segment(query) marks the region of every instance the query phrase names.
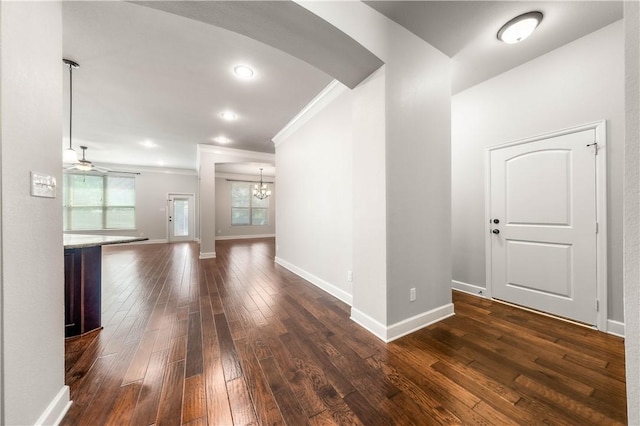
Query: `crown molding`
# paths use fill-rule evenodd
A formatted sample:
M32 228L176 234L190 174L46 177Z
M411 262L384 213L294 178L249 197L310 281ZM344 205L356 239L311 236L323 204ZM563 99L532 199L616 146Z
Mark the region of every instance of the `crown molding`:
M327 106L335 99L342 94L348 91L348 88L338 81L334 79L288 123L272 138L273 144L277 147L302 126Z

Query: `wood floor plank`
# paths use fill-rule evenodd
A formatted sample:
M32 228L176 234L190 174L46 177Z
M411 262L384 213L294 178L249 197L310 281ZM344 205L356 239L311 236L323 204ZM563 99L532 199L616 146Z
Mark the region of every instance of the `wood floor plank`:
M133 382L121 387L119 392L109 413L104 424L109 425L124 425L129 424L137 402L142 386L142 382Z
M145 376L153 348L158 334L158 329L152 330L146 332L140 342L137 350L123 378L123 385L142 380Z
M184 386L184 394L182 412L182 423L188 423L206 417L206 401L205 378L201 373L197 375L192 375L185 379Z
M131 423L133 425L147 425L154 424L157 417L162 389L165 369L168 357L168 350L165 350L152 353L143 382L143 386L133 413Z
M202 344L201 317L199 307L200 304L198 300L198 311L189 314L188 325L188 337L186 351L186 377L188 378L192 376L203 374L203 357Z
M252 400L259 423L273 425L284 424L284 422L270 388L264 375L260 364L254 353L253 344L250 340L246 339L236 342L243 370L243 374Z
M456 315L386 344L350 320L351 307L275 263L275 243L273 238L216 242L216 259L199 259L199 245L187 243L110 247L103 248L103 329L95 334L65 341L65 379L74 401L61 425L206 425L285 424L425 425L626 424L626 397L623 339L505 304L454 291L452 297Z
M243 425L256 424L257 421L256 416L246 384L243 378L240 377L227 382L227 388L233 421L234 424Z
M182 407L185 377L184 376L185 360L180 360L169 364L165 375L156 423L159 426L167 425L168 426L181 424L182 416Z

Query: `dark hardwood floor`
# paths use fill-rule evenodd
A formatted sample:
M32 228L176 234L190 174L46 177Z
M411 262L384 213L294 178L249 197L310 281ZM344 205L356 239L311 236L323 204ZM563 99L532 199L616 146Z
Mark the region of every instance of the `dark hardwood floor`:
M276 424L453 425L502 425L513 424L610 425L626 423L623 339L454 291L455 316L386 345L349 320L349 307L274 263L274 239L216 242L217 259L198 260L198 245L189 243L111 247L103 247L103 331L66 342L66 383L70 386L73 403L62 425L215 425Z

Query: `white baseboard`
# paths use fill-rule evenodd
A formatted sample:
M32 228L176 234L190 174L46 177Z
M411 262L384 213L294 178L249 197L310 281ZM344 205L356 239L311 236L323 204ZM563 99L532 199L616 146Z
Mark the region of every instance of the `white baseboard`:
M245 235L223 236L218 236L214 239L217 240L228 240L245 239L249 239L268 238L275 237L275 234L256 234L254 235Z
M318 287L335 297L346 303L350 306L352 305L352 295L336 286L323 280L320 278L288 262L278 257L275 257L275 263L285 268L308 281Z
M64 385L48 406L36 422L36 425L57 425L61 422L72 403L70 400L70 393L69 386Z
M485 288L458 281L452 280L452 288L459 291L464 292L477 297L488 298L487 293ZM625 323L609 319L607 321L607 329L602 331L620 337L625 337ZM531 311L538 314L548 316L555 318L560 318L544 312L529 309L526 307L517 305L513 305L521 309ZM510 303L503 301L496 301L500 303ZM565 321L573 322L570 319Z
M199 259L207 259L216 258L216 252L200 252L199 257Z
M449 303L388 326L386 326L353 307L351 311L351 319L363 327L382 340L387 343L409 334L454 315L454 305Z
M428 326L454 315L454 306L451 302L447 304L431 310L401 321L391 325L387 329L387 342L389 342Z
M387 327L383 324L357 309L352 307L350 319L358 324L373 334L381 340L387 343Z
M486 288L463 282L454 280L452 280L452 288L463 292L482 297L487 297L487 292Z
M607 328L606 332L610 334L615 335L619 337L625 337L625 324L622 322L617 321L609 319L607 321Z

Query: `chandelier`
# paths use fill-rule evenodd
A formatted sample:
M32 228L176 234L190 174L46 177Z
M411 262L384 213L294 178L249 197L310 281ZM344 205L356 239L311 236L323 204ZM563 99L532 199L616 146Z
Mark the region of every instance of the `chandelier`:
M260 168L260 183L255 185L254 184L253 195L258 199L263 200L271 195L271 192L266 184L263 184L263 170L264 169Z

